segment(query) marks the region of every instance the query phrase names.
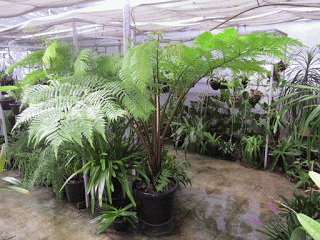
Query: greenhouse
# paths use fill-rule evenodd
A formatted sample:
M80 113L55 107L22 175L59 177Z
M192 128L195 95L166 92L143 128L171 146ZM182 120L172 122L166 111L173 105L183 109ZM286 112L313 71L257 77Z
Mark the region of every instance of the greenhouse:
M114 2L105 0L40 1L36 0L0 0L0 140L0 239L181 239L185 240L206 239L320 239L320 146L319 142L320 128L320 0L244 0L240 1L194 0L123 0Z

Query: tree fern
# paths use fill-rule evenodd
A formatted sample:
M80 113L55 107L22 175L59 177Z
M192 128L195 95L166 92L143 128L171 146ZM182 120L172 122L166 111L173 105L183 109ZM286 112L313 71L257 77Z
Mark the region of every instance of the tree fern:
M184 101L184 97L193 86L204 77L210 76L214 70L215 71L226 69L231 69L234 73L241 72L245 73L256 72L261 74L267 72L261 65L267 63L266 57L284 58L286 52L290 50L292 46L302 45L297 41L286 37L280 37L273 34L259 33L255 33L240 37L234 29L227 29L217 35L213 35L207 32L199 36L191 47L175 43L171 43L161 47L159 45L158 40L146 43L130 48L123 60L119 76L129 92L134 87L139 88L141 93L135 91L131 93L138 94L131 100L141 100L144 94L148 101L141 102L146 105L151 103L155 108L147 108L151 111L146 113L146 109L142 104L139 108L135 107L142 101L132 102L127 108L131 116L135 117L137 124L135 128L139 135L140 139L146 150L149 166L153 177L159 176L161 172L161 166L163 146L163 141L176 112L180 104ZM159 96L162 82L167 84L171 90L167 99L163 104L159 105ZM168 113L167 108L173 99L176 99L173 105L173 109ZM148 116L148 122L144 116ZM138 116L143 116L140 120ZM150 132L146 131L147 128Z

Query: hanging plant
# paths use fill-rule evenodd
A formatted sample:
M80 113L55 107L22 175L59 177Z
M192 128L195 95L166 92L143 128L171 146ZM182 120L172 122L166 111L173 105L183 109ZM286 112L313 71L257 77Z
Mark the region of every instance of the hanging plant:
M263 93L262 92L257 90L258 89L250 89L249 96L249 103L253 106L255 106L261 99L263 95Z
M273 69L273 79L275 82L279 82L280 78L280 73L284 71L287 67L287 63L286 65L282 60L276 64L275 65Z
M229 100L232 105L236 107L240 107L240 106L242 102L242 97L240 96L229 96Z
M224 76L219 77L218 79L216 78L212 78L209 80L210 86L211 86L213 90L225 89L229 88L225 85L222 85L222 83L227 84L227 82L224 78Z

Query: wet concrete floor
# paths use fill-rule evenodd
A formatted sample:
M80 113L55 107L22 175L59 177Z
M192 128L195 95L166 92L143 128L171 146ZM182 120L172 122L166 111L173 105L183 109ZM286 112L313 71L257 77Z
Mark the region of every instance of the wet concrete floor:
M171 235L157 238L148 237L137 232L129 233L118 233L111 228L99 235L94 235L99 223L90 224L90 220L93 218L89 210L80 211L72 204L54 199L54 194L50 188L40 187L31 190L31 195L25 195L13 192L5 191L0 191L0 240L6 239L23 240L46 240L73 240L108 239L112 240L119 239L141 240L160 239L204 240L211 239L223 240L228 239L265 239L267 238L256 230L262 229L262 225L258 225L252 221L252 217L265 225L273 216L269 206L269 202L278 199L278 193L289 198L295 190L293 185L284 175L248 168L236 163L224 160L219 160L206 156L201 156L197 154L187 154L187 158L192 166L189 170L189 175L192 181L192 186L184 187L177 194L177 207L175 217L175 228ZM5 176L9 175L18 176L18 172L3 172L0 176ZM177 158L184 159L184 153L178 152Z

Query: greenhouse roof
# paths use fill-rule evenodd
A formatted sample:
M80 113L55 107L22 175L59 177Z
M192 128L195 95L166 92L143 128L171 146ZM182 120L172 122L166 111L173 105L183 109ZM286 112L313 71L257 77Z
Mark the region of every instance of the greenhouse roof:
M255 26L288 22L300 20L320 20L320 0L223 0L146 0L142 1L136 0L131 0L130 26L138 35L160 30L164 32L169 32L195 30L211 30L217 28L223 28L235 26ZM122 40L123 29L123 11L124 1L118 1L112 4L108 1L80 0L0 0L0 33L1 38L3 43L13 40L31 39L34 35L41 36L49 36L72 37L74 23L76 23L77 34L86 37ZM45 9L48 14L43 14Z

